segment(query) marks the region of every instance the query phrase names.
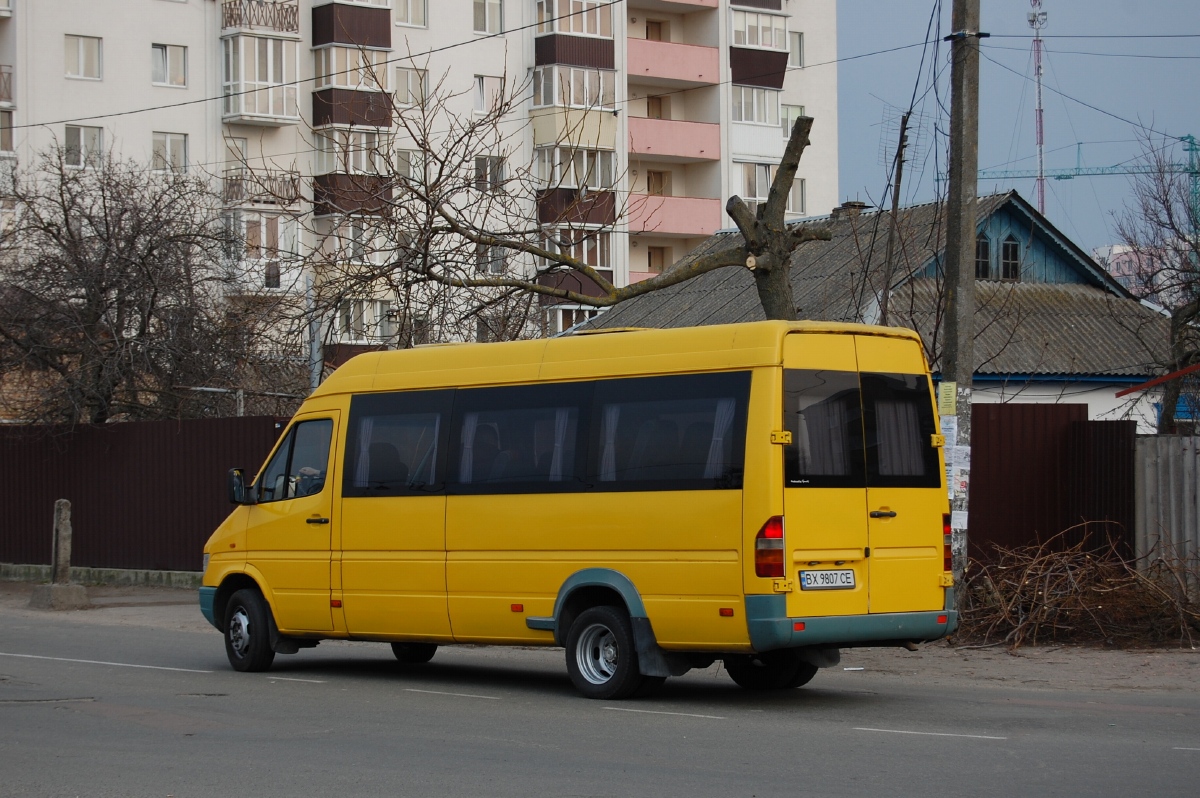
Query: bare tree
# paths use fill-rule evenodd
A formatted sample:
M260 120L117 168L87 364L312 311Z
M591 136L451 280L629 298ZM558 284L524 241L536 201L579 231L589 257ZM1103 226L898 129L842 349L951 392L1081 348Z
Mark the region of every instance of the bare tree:
M1117 235L1129 250L1123 254L1125 278L1134 294L1160 304L1171 314L1167 361L1161 364L1168 374L1200 363L1200 271L1200 215L1195 188L1195 151L1190 172L1175 162L1175 142L1146 133L1143 138L1142 165L1133 181L1133 202L1117 220ZM1177 378L1165 382L1159 424L1159 433L1174 433L1176 408L1185 382ZM1189 146L1195 149L1195 141L1190 139Z
M0 368L4 374L3 409L11 417L33 422L102 424L111 421L195 416L211 413L215 394L193 389L244 387L235 380L252 365L268 308L230 305L226 296L232 277L224 261L227 239L218 201L203 178L166 168L155 169L105 153L87 157L76 148L54 147L40 155L32 169L10 173L1 189L5 218L0 243Z

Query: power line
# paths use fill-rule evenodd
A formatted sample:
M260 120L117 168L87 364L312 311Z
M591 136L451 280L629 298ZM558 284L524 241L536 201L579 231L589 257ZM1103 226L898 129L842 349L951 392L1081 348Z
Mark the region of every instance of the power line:
M1169 55L1126 53L1111 53L1089 51L1067 50L1054 50L1055 54L1096 56L1097 57L1124 58L1169 60L1200 60L1200 56L1186 55ZM1009 47L993 45L980 45L987 49L1024 52L1026 48Z

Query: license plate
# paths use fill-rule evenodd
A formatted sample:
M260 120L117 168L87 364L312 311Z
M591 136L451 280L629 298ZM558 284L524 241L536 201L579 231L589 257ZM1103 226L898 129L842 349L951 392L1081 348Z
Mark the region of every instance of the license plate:
M820 590L853 589L856 585L854 571L850 569L838 570L808 570L800 572L801 588L805 590Z

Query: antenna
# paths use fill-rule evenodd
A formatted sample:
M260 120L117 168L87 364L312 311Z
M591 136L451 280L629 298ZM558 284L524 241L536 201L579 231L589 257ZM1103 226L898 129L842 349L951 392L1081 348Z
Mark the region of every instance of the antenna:
M1028 13L1027 17L1029 25L1034 31L1033 49L1036 84L1036 106L1035 117L1038 172L1036 183L1037 207L1040 214L1045 214L1044 130L1043 117L1043 95L1042 82L1043 76L1042 53L1043 41L1040 34L1047 22L1048 14L1042 10L1042 0L1030 0L1031 6L1034 10Z

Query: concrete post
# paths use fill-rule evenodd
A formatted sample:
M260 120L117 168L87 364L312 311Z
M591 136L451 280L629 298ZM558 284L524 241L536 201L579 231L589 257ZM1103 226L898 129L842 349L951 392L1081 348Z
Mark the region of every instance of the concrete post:
M70 584L70 565L72 545L71 504L69 500L60 499L55 502L52 547L52 580L50 584L37 585L31 593L29 608L56 610L79 609L88 607L90 603L85 589L82 585Z

